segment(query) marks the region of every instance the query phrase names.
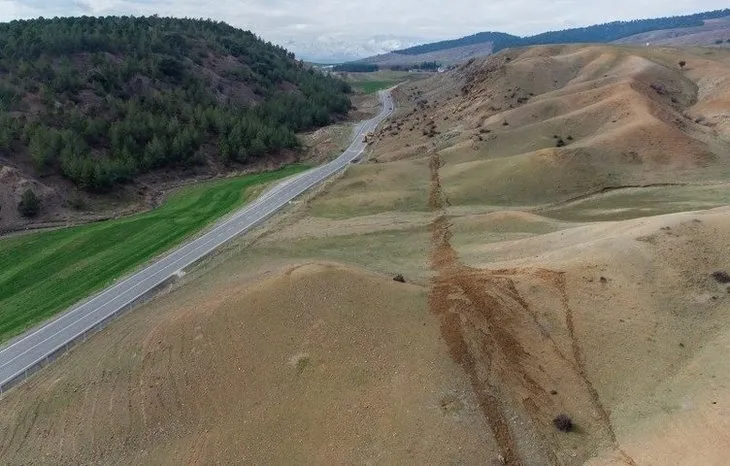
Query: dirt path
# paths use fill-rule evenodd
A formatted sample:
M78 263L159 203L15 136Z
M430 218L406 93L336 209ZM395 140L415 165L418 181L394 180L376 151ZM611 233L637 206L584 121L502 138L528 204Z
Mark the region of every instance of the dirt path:
M499 446L504 464L578 464L590 458L599 449L614 449L624 464L634 465L634 461L620 449L607 412L586 373L580 343L575 336L564 272L538 268L494 270L477 269L463 265L451 244L450 226L445 209L448 201L442 190L439 177L440 159L436 153L431 159L431 190L429 202L431 209L439 214L430 225L432 236L431 266L436 274L429 298L430 310L440 317L442 334L454 359L467 373L484 414ZM560 413L568 414L576 424L576 432L569 434L557 432L551 420ZM561 328L552 328L543 316L546 306L557 307L562 314Z

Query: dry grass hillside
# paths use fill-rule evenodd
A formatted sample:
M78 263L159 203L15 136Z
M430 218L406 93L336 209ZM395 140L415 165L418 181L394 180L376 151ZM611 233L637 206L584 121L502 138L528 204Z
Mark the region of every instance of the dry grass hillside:
M511 50L482 61L477 61L433 80L399 89L401 100L408 101L395 120L381 131L377 152L383 154L377 161L403 161L420 171L427 155L439 153L445 165L440 172L447 196L454 205L541 206L547 207L623 188L628 190L617 197L634 194L628 188L677 185L675 192L706 190L712 185L724 184L730 173L730 118L727 101L730 96L730 53L720 50L679 51L670 49L640 49L609 47L555 47ZM390 170L373 165L372 172ZM410 171L396 162L397 171ZM685 60L684 70L677 64Z
M191 271L171 292L116 322L0 400L0 455L6 463L293 463L302 464L725 465L730 446L730 361L725 357L730 340L730 212L727 183L730 135L728 55L721 51L570 46L513 50L398 90L399 112L381 131L367 161L301 199L284 213ZM553 420L561 414L573 421L570 433L557 429ZM403 273L406 284L391 280Z
M236 281L207 279L159 301L152 312L141 310L129 316L3 400L3 418L0 430L0 455L5 463L102 464L340 464L394 462L401 463L483 463L490 453L483 447L491 442L466 378L441 348L438 326L429 318L426 304L427 290L336 265L312 264L299 267L271 267L269 273L235 274Z

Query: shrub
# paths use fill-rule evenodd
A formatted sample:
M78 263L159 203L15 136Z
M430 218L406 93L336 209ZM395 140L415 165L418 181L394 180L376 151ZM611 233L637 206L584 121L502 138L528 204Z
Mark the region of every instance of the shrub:
M553 423L558 430L562 432L570 432L574 429L574 425L572 421L571 418L564 414L560 414L553 419Z
M711 275L718 283L725 284L730 283L730 274L724 271L716 271L711 274Z
M650 86L657 94L662 95L666 94L667 90L665 85L661 83L652 83Z
M406 282L404 277L402 274L398 274L392 279L397 282L404 283Z
M72 193L68 198L66 202L68 206L76 210L85 210L87 206L85 200L81 195L77 193Z
M678 63L680 67L680 68L684 68L686 65L686 61L682 60L683 61L679 61Z
M25 217L33 217L37 215L40 211L40 200L32 190L33 189L28 188L22 195L21 200L18 206L19 213Z

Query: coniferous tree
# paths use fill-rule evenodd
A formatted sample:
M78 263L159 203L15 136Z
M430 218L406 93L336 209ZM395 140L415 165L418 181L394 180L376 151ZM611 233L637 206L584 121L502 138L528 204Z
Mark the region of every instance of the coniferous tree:
M40 200L33 191L32 189L28 188L22 195L21 200L18 206L19 213L25 217L35 217L40 211Z

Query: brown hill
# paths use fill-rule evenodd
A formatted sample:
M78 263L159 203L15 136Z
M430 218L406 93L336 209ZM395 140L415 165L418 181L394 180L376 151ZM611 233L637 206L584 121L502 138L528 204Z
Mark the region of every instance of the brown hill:
M397 92L408 102L391 123L380 131L377 151L384 154L379 161L412 159L411 165L423 165L417 160L437 152L445 163L441 178L449 198L454 204L529 205L556 203L612 189L635 186L717 182L726 180L730 172L730 123L725 104L730 96L730 54L722 50L683 52L667 49L639 49L604 46L550 46L504 52L484 60L475 60L452 72L400 88ZM683 69L678 62L687 61Z
M216 279L207 283L218 293L215 299L191 286L161 301L162 312L136 312L95 340L94 344L63 359L2 402L4 414L0 423L0 455L12 464L49 461L58 464L118 463L129 464L202 464L243 462L257 464L341 464L385 461L400 463L485 463L489 453L483 446L492 444L465 377L448 357L438 336L438 326L428 313L424 287L400 284L362 271L325 264L310 264L278 271L270 278L258 274L234 281Z

